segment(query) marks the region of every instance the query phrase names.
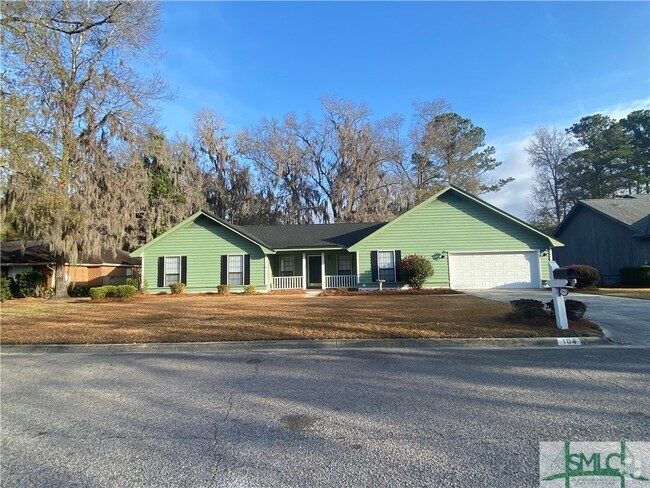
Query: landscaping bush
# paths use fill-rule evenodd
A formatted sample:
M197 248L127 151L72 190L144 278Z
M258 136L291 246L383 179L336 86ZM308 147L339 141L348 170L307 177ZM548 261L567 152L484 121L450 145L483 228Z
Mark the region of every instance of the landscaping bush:
M619 270L620 277L622 285L633 286L644 286L642 287L650 286L650 264L637 267L624 267Z
M230 293L230 287L227 285L219 285L218 284L217 289L218 294L223 295L229 295Z
M45 276L39 271L34 270L34 271L18 274L13 281L15 285L12 291L14 296L27 297L39 297L46 284Z
M586 304L580 301L576 300L569 299L565 299L565 306L567 314L567 318L570 320L578 320L583 318L587 308ZM555 316L555 312L554 308L553 301L546 302L546 307L549 311L552 316Z
M510 301L512 306L514 315L520 318L531 319L542 317L547 315L544 309L544 303L538 300L530 299L518 299Z
M177 294L182 294L186 288L186 284L184 283L176 283L169 285L169 287L172 295Z
M402 279L413 289L421 289L428 277L432 276L434 271L432 262L428 259L422 256L414 255L410 255L401 260L400 265Z
M134 277L127 277L125 281L125 285L129 285L135 287L138 292L141 288L141 284L139 279Z
M124 285L120 285L116 287L115 297L124 298L130 298L136 295L138 290L135 286L126 284Z
M11 285L11 279L3 277L0 280L0 301L4 301L12 298Z
M86 297L90 296L90 289L91 289L90 285L74 285L70 284L67 291L70 297Z
M597 269L591 266L586 265L572 264L567 267L572 268L576 271L577 279L576 287L580 289L585 289L596 288L600 281L600 275Z
M256 286L254 285L244 285L244 294L255 294L256 292Z
M89 294L92 300L96 300L106 298L111 298L116 297L117 291L117 286L108 285L106 286L96 287L90 288Z

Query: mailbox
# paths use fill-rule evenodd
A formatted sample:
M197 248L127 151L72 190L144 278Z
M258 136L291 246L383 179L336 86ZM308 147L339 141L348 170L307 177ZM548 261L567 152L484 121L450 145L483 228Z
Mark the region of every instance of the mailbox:
M553 279L566 280L567 282L567 286L574 286L577 282L577 274L574 268L557 268L553 270Z

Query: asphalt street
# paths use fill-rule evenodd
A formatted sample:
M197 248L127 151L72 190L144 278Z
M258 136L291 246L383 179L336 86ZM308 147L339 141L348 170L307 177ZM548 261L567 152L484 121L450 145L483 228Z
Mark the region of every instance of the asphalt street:
M650 346L650 300L636 299L586 294L572 291L566 298L584 302L587 306L586 318L600 325L606 336L613 341L620 344L630 344ZM520 298L528 298L540 300L546 303L552 299L551 290L463 290L467 293L476 296L506 302Z
M262 351L213 353L47 354L3 354L0 359L1 465L1 486L90 486L349 487L455 486L538 487L538 442L562 440L650 440L650 412L648 407L649 349L626 347L542 348L536 349L383 349Z

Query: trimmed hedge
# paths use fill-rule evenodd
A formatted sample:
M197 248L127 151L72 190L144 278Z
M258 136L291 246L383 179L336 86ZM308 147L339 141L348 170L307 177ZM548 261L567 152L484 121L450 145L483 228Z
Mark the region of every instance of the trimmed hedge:
M217 289L218 294L223 295L229 295L230 293L230 287L227 285L219 285L218 284Z
M107 285L106 286L96 287L90 288L89 294L92 300L96 300L106 298L111 298L116 296L117 286Z
M244 294L255 294L257 290L255 285L244 285Z
M572 264L567 267L572 268L576 271L577 279L576 287L580 289L585 289L596 288L600 282L601 278L599 273L597 269L593 267L588 265Z
M118 286L108 285L106 286L96 287L90 288L89 294L91 299L95 300L107 298L131 298L137 294L137 289L131 285L120 285Z
M644 265L637 267L624 267L619 270L620 277L622 285L635 286L650 286L650 265Z
M68 286L67 292L70 297L90 297L90 289L91 289L90 285L72 285L72 284Z
M530 299L519 299L510 301L515 316L527 319L532 319L542 317L547 315L544 309L544 303L538 300Z
M583 302L576 300L569 299L565 299L565 306L567 314L567 318L570 320L578 320L583 318L585 313L586 313L587 307ZM554 308L553 301L546 302L546 307L551 315L555 317L555 312Z

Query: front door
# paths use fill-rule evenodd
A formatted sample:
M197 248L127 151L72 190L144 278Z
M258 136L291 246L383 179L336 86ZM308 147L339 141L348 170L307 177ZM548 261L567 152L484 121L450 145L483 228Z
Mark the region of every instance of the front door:
M308 256L308 287L314 287L321 288L322 283L321 264L321 256Z

